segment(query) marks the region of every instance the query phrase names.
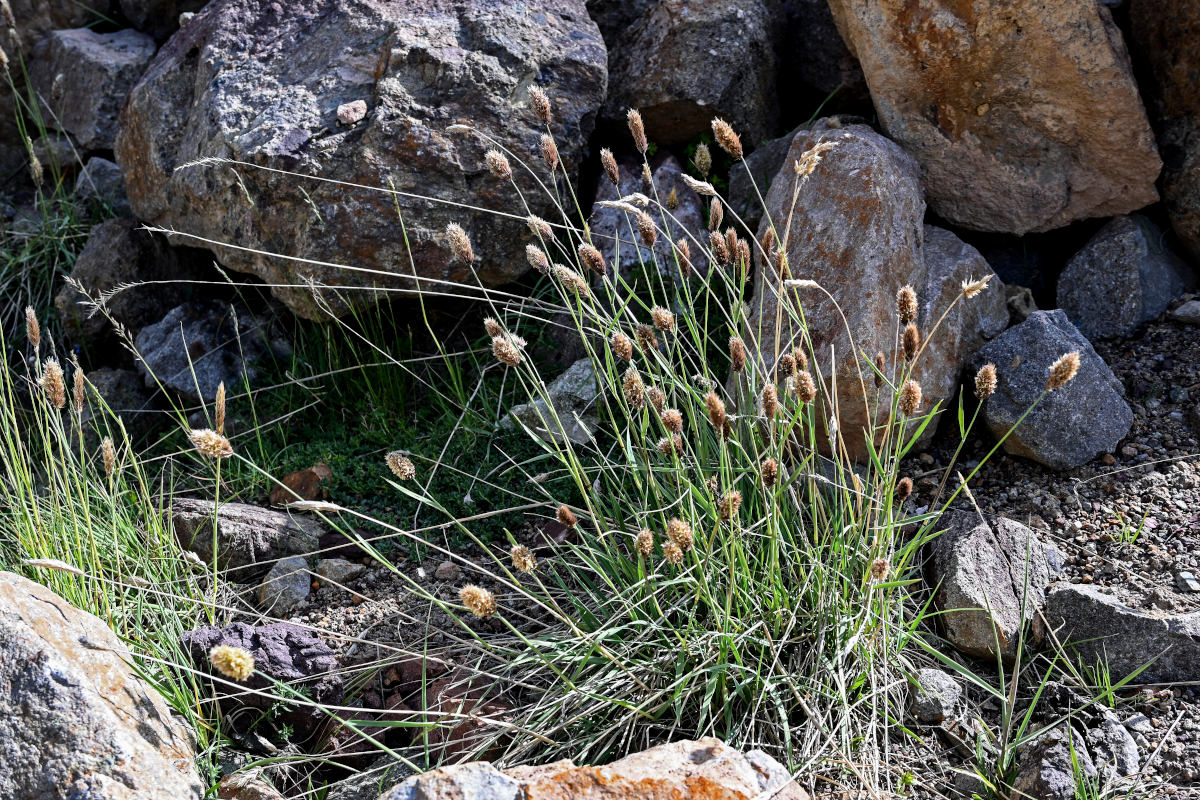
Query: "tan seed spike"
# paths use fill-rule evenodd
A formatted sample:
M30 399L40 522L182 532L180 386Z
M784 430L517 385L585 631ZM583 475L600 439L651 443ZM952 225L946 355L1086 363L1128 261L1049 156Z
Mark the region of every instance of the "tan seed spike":
M632 359L633 353L633 345L631 340L621 332L615 332L610 340L610 346L614 354L623 361L628 362Z
M605 148L600 151L600 156L603 169L610 182L615 186L619 186L619 171L617 163L611 149Z
M503 180L508 180L512 178L513 173L507 157L495 149L485 152L485 162L489 170L494 176Z
M574 528L578 523L578 516L565 504L560 504L556 511L556 518L560 524L568 528Z
M694 158L694 165L702 177L707 178L712 166L711 154L708 147L705 143L700 143L697 147Z
M57 409L63 409L66 404L66 396L64 374L61 366L56 358L50 357L43 362L41 378L39 382L50 405Z
M650 530L644 528L637 534L635 545L636 552L643 558L649 559L653 554L654 544L654 535Z
M901 389L899 404L900 411L905 416L911 417L916 414L921 404L922 398L922 390L919 384L914 380L908 380Z
M648 247L653 248L657 237L657 232L653 221L651 217L645 213L640 211L635 215L636 226L640 237L643 243Z
M25 322L27 339L35 352L39 349L41 337L40 326L36 314L32 306L26 306L25 311Z
M459 261L469 265L474 262L474 253L469 239L464 229L456 223L450 223L446 229L445 234L451 250L454 255Z
M710 203L708 222L708 227L709 231L717 231L720 227L723 217L723 209L722 204L719 198L713 197Z
M744 341L740 337L732 336L729 341L729 346L731 362L731 366L734 372L740 372L745 368L746 362L746 349Z
M553 137L548 134L542 134L540 141L540 150L544 161L551 172L554 172L557 168L559 160L559 155L557 147Z
M1077 350L1065 354L1059 357L1050 368L1045 391L1053 391L1067 385L1076 375L1080 367L1080 354Z
M479 618L487 618L493 616L497 610L497 605L494 595L489 591L476 585L468 585L461 588L459 594L460 601L468 610L473 615Z
M902 341L905 360L910 362L914 360L920 348L921 340L921 334L915 322L908 322L904 328Z
M728 122L716 117L712 122L712 129L717 143L731 156L736 160L741 160L743 156L742 145L738 136Z
M641 115L636 109L629 109L627 112L627 121L637 150L644 155L648 149L648 144Z
M607 268L605 260L601 252L593 246L587 243L581 242L578 248L578 252L580 260L586 267L594 273L600 276L604 276L607 272Z
M546 94L540 87L534 86L530 86L529 93L532 109L536 119L544 125L551 125L552 115L551 108L549 100Z
M916 320L918 312L918 308L917 299L915 291L911 285L905 285L897 292L897 309L901 324L907 324Z
M214 460L220 460L232 456L234 452L232 446L226 437L210 429L194 429L189 432L188 437L193 447L204 456Z
M978 370L975 379L975 396L981 401L985 400L993 394L997 387L997 371L995 365L991 363L987 363Z
M224 382L222 380L218 386L215 399L215 404L214 423L215 429L219 434L224 434L226 417L226 391Z

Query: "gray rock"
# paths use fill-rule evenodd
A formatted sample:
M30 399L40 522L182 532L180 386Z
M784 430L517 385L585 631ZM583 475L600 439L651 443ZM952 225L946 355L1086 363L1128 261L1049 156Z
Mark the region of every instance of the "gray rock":
M983 523L975 512L949 511L938 523L946 528L934 542L929 578L936 588L935 601L946 637L956 649L970 656L994 660L998 655L1007 661L1016 656L1021 631L1045 605L1047 587L1062 571L1063 556L1055 545L1040 541L1032 529L1001 516Z
M98 156L94 156L89 159L77 178L74 189L74 197L85 205L95 203L105 208L118 217L131 217L132 213L125 191L123 178L119 167L116 163Z
M765 0L742 0L734 4L721 0L661 0L626 27L609 51L609 93L602 112L606 118L624 125L626 110L637 107L642 115L649 140L662 146L680 145L700 133L709 132L713 117L723 117L735 127L747 152L772 133L778 117L775 82L777 66L775 46L786 25L779 5Z
M247 168L210 165L175 171L180 165L202 157L224 156L319 177L399 190L496 211L526 213L512 186L487 172L483 154L496 145L451 125L467 122L516 155L529 159L541 179L548 180L545 166L535 154L543 127L529 110L528 87L543 87L553 105L553 131L562 162L575 172L606 88L606 51L582 0L538 0L517 4L478 0L299 0L283 5L265 0L215 0L167 41L124 107L115 153L125 172L129 200L140 219L213 241L311 259L300 264L212 244L223 266L260 275L297 314L316 319L326 316L305 279L345 290L321 293L335 314L378 301L383 293L351 291L355 287L418 288L418 277L493 285L512 281L530 268L523 249L534 238L524 221L403 196L307 181ZM552 220L560 216L553 201L523 169L513 168L531 212ZM462 224L481 256L472 266L453 257L444 233L449 222ZM366 117L350 128L337 122L337 109L345 102L370 98ZM312 262L353 266L358 272ZM397 201L405 224L397 224Z
M914 5L903 0L830 0L837 25L862 66L883 129L920 163L924 187L932 210L949 223L973 229L1021 234L1057 228L1079 219L1112 216L1136 210L1158 200L1155 181L1161 165L1121 35L1108 10L1091 0L981 0L967 4Z
M591 441L599 422L596 404L600 393L594 368L589 357L576 362L546 387L547 399L540 398L514 407L500 425L505 429L514 429L520 423L542 439L549 441L562 441L563 437L576 444L585 444Z
M369 767L328 785L328 790L324 800L376 800L390 787L415 774L411 768L395 760L392 756L384 755L373 762Z
M130 91L139 79L155 53L155 43L150 37L131 29L108 33L97 33L87 27L73 30L56 30L34 48L29 70L34 88L48 105L46 117L49 123L72 135L84 150L111 150L115 141L118 114Z
M1027 320L1001 334L977 353L971 364L972 371L989 362L995 364L999 375L997 391L984 404L984 418L994 436L1003 438L1044 392L1050 367L1061 355L1078 350L1081 364L1077 375L1068 384L1045 395L1004 441L1004 449L1011 454L1029 458L1054 469L1068 469L1082 465L1100 453L1111 452L1132 427L1133 413L1124 399L1124 388L1084 336L1068 320L1063 310L1033 312Z
M1173 321L1190 325L1200 325L1200 300L1189 300L1170 312L1169 318Z
M367 567L361 564L351 562L341 558L324 558L317 561L315 569L316 575L336 584L343 585L360 577L367 572Z
M160 42L164 41L180 27L181 16L187 13L200 11L209 0L118 0L122 14L139 30L153 37Z
M225 384L227 391L235 391L243 385L243 381L252 382L258 377L260 367L273 355L270 324L266 319L220 301L207 300L186 302L172 309L159 321L142 328L134 340L140 356L138 363L148 386L163 386L192 403L212 403L221 382Z
M87 386L85 394L87 401L81 415L81 423L85 433L87 450L93 451L104 436L111 436L117 445L127 442L135 446L161 422L166 416L158 409L139 374L132 370L101 368L85 374Z
M312 580L306 559L300 556L291 556L279 560L271 568L256 591L259 606L265 613L278 617L286 616L304 601L309 595Z
M1101 775L1110 782L1122 777L1135 776L1140 770L1140 757L1138 747L1132 735L1112 711L1104 709L1100 724L1089 729L1086 734L1087 745L1095 765Z
M615 49L630 26L656 5L657 0L585 0L588 13L596 23L609 50Z
M1018 757L1018 771L1012 786L1014 798L1035 798L1039 800L1075 800L1079 787L1076 780L1076 765L1087 780L1094 781L1098 776L1083 738L1066 726L1051 731L1025 747Z
M181 547L194 553L206 563L212 562L214 512L216 520L216 545L218 553L217 567L229 571L228 577L234 581L248 583L265 572L270 562L279 557L311 553L318 549L324 527L314 520L292 516L287 513L238 503L223 503L217 510L211 501L183 498L172 502L171 516L174 533Z
M857 59L849 50L837 28L827 0L782 0L788 21L787 46L783 49L784 69L793 73L794 77L823 95L828 95L836 91L838 100L865 100L869 98L866 81Z
M1049 592L1046 610L1046 621L1060 639L1083 660L1092 664L1105 662L1114 679L1121 679L1152 661L1145 671L1139 674L1137 682L1148 683L1200 681L1200 612L1172 615L1157 612L1144 612L1128 607L1113 596L1092 585L1060 584Z
M924 668L917 671L915 678L915 684L911 689L912 697L910 709L915 718L923 724L937 724L954 716L963 698L963 691L959 682L945 672L935 669Z
M1168 305L1193 282L1187 266L1167 249L1161 232L1147 219L1138 214L1112 219L1070 260L1058 280L1057 300L1059 305L1080 331L1090 339L1130 335L1139 325L1156 317L1167 309Z
M49 132L44 135L38 137L32 141L33 152L42 166L45 175L51 176L57 171L65 174L74 172L81 164L79 151L69 135Z
M120 798L124 800L157 800L164 797L199 800L204 789L195 767L192 736L157 690L144 681L127 662L134 660L126 645L99 618L75 608L43 586L7 571L0 573L0 683L5 687L0 700L0 796L17 800L60 800L64 798Z
M704 207L699 196L687 188L680 178L682 172L679 162L669 154L652 172L658 198L665 203L672 189L676 189L679 206L670 212L665 235L658 214L653 214L660 230L654 248L647 248L638 236L630 215L626 211L595 205L588 221L595 245L604 256L610 271L627 269L642 263L655 263L663 276L676 276L680 273L671 243L681 238L688 238L693 267L702 273L707 271L708 260L693 239L706 234ZM596 203L615 200L636 192L646 193L642 178L641 162L626 160L620 164L620 187L601 177L595 197Z
M1006 284L1005 288L1006 300L1012 324L1018 324L1025 321L1033 312L1038 310L1032 291L1028 287L1011 284Z

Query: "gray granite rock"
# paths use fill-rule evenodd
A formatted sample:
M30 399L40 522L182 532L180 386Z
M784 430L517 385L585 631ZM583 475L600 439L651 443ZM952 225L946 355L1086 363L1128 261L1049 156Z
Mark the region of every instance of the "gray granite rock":
M963 698L963 689L957 680L950 675L938 669L923 668L917 671L914 684L911 688L911 712L918 721L924 724L935 724L940 723L954 716Z
M237 503L223 503L216 509L211 501L179 497L174 501L170 512L174 533L181 547L195 553L207 564L213 559L213 526L215 514L218 567L227 571L227 578L239 582L248 583L264 573L275 559L285 556L307 554L317 550L324 527L317 521L283 512Z
M316 575L336 584L343 585L360 577L367 572L367 567L362 564L351 562L341 558L323 558L318 560L314 571Z
M1087 750L1085 740L1066 725L1053 730L1026 746L1019 755L1016 776L1012 784L1014 798L1035 798L1039 800L1075 800L1081 787L1076 780L1077 769L1089 781L1096 781L1098 773Z
M118 217L132 217L132 212L125 191L123 178L118 165L114 162L99 156L94 156L89 159L77 177L74 189L75 198L85 204L96 203L106 208Z
M597 404L599 388L594 368L590 359L586 358L576 362L546 387L547 399L540 398L514 407L500 425L505 429L515 429L519 423L543 439L561 441L564 437L577 445L590 442L599 424Z
M291 556L276 561L263 579L256 592L259 608L272 617L286 617L309 596L312 579L307 560L300 556Z

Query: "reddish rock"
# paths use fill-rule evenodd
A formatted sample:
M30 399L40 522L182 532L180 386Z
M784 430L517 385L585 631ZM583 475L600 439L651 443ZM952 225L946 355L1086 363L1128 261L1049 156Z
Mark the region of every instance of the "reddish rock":
M467 677L460 673L452 672L432 682L429 686L426 699L427 722L436 723L436 727L429 728L427 734L428 747L438 752L437 762L447 763L467 757L487 758L491 749L482 749L501 728L488 723L488 719L499 720L512 709L507 703L497 698L493 684L478 677Z
M326 485L332 478L333 472L326 463L319 463L314 466L289 473L281 479L282 486L277 485L271 490L269 500L272 505L282 505L299 500L318 500L327 496Z

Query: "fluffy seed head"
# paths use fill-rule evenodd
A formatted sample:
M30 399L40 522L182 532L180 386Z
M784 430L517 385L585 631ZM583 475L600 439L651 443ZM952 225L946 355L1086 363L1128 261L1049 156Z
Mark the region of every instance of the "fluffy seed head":
M484 328L489 337L496 337L504 334L505 330L501 324L493 317L486 317L483 321Z
M779 411L778 392L777 387L772 383L768 383L763 386L761 394L761 404L763 413L768 419L772 419L776 417Z
M718 231L710 231L710 245L714 259L718 264L723 265L727 264L729 260L729 253L725 237Z
M672 433L681 433L683 426L683 420L681 412L676 409L667 409L661 412L661 420L665 428Z
M713 197L710 203L708 222L708 231L715 231L719 229L723 218L723 207L719 198Z
M963 294L966 298L973 298L982 292L988 285L992 277L991 275L986 275L982 278L973 280L964 280L961 285Z
M622 360L628 362L632 359L633 351L633 345L631 340L621 332L615 332L610 339L610 346L614 354Z
M745 368L746 362L746 349L744 341L739 337L735 336L731 336L729 340L729 349L732 369L736 372L740 372Z
M664 457L669 457L673 454L677 455L681 455L683 451L683 442L681 437L675 433L670 435L660 438L656 444L658 450Z
M740 139L731 126L725 121L716 117L712 122L712 129L717 143L734 159L739 160L744 156Z
M777 274L786 279L790 274L790 269L788 257L786 251L782 248L778 248L774 251L773 258L773 265Z
M975 379L975 395L980 401L985 400L993 394L997 387L997 371L995 365L991 363L987 363L978 370Z
M917 299L915 291L911 285L905 285L897 292L897 311L902 324L907 324L916 320L918 312L918 308Z
M556 278L570 291L578 295L585 297L590 296L590 288L587 281L581 276L573 270L563 265L554 265L553 272Z
M752 257L749 242L742 240L737 240L737 258L740 264L746 267L750 266Z
M629 109L627 112L627 122L631 132L637 150L643 154L645 154L648 148L648 144L641 115L636 109Z
M578 250L580 261L590 270L596 274L602 276L606 274L607 269L605 260L602 254L598 249L591 245L586 243L580 243Z
M884 581L888 576L890 572L890 564L887 559L881 558L876 558L872 563L870 567L870 574L872 579L876 581Z
M807 370L809 365L808 357L802 346L797 346L792 349L791 353L796 362L797 368L803 370Z
M548 134L541 134L539 145L542 157L548 168L552 172L556 171L559 161L559 155L557 147L553 137Z
M906 476L900 479L897 483L895 490L896 499L902 503L912 495L914 486L912 479Z
M668 209L673 211L679 208L679 195L676 187L672 187L666 199L666 205Z
M35 352L39 349L41 336L39 323L36 314L32 306L25 307L25 326L27 339Z
M654 327L648 324L640 323L635 327L635 334L639 345L644 352L652 349L658 350L658 342Z
M780 378L785 378L789 377L795 373L797 366L797 362L793 354L782 354L778 360L777 365L777 372Z
M556 518L561 525L570 528L574 528L578 523L578 517L566 504L560 504L556 511Z
M550 268L550 263L545 253L535 245L529 243L526 247L526 254L528 262L535 270L544 274L549 272Z
M668 540L662 544L662 548L664 559L669 563L673 565L678 565L682 563L684 555L682 549L672 541Z
M649 529L643 528L637 535L635 543L636 552L643 558L649 558L653 555L654 541L654 535Z
M456 223L450 223L446 229L445 234L452 252L457 259L466 264L471 264L474 260L474 253L469 239L464 229Z
M1051 365L1045 391L1053 391L1065 385L1075 377L1080 367L1080 355L1078 351L1072 351L1061 356Z
M521 572L526 574L534 572L537 566L536 558L530 549L523 545L517 544L512 547L510 553L511 558L514 568Z
M552 120L552 114L549 100L545 92L539 86L530 86L529 93L532 109L537 120L545 125L549 125Z
M735 231L731 226L725 230L726 248L729 255L730 259L736 258L739 250L739 240Z
M553 228L547 221L536 215L529 215L527 218L527 223L531 231L545 241L549 241L553 239Z
M393 474L399 479L405 481L415 478L415 467L411 460L399 451L391 451L385 457L385 463Z
M760 242L761 252L760 250L764 265L770 262L775 248L776 237L774 229L769 227L764 234Z
M721 398L714 392L709 392L705 397L705 404L707 412L711 422L719 431L723 431L727 422L727 417L725 404Z
M255 661L252 655L247 651L241 648L227 645L216 645L209 651L209 660L212 666L224 676L236 681L243 681L249 678L254 671Z
M694 159L694 165L702 177L707 178L712 166L711 154L706 143L700 143L696 149Z
M914 380L908 380L901 389L899 407L902 414L910 417L916 414L921 404L922 398L922 390L920 385Z
M657 238L657 231L651 217L645 213L639 211L635 216L635 221L639 236L644 244L648 247L653 247Z
M116 467L116 457L115 448L111 437L105 436L100 444L100 449L103 466L106 476L112 476Z
M619 186L619 171L617 163L611 150L607 148L603 148L600 152L600 157L603 169L610 182L615 186Z
M224 434L225 429L226 411L226 391L224 382L220 381L215 398L214 424L216 432Z
M736 490L727 491L719 503L719 510L720 518L725 521L730 521L737 517L742 501L742 496L740 492Z
M666 397L662 390L655 386L651 386L646 390L646 395L651 405L658 413L662 413L666 401Z
M874 376L874 380L876 387L881 386L884 380L886 365L886 356L881 350L875 355L874 364L876 368L876 372Z
M905 325L902 338L904 355L906 361L912 361L916 356L920 348L921 338L920 332L915 322L910 322Z
M27 149L27 155L29 159L29 171L32 182L36 186L41 186L44 178L44 171L43 166L36 154L28 137L26 137Z
M210 429L193 429L187 435L194 448L203 455L214 460L219 460L232 456L234 452L232 446L226 437Z
M487 151L484 157L487 168L494 176L503 180L511 179L513 174L510 164L506 156L497 150L492 149Z
M656 306L651 309L651 315L654 326L660 331L665 332L672 332L675 328L675 316L668 310L660 306Z
M633 409L642 409L645 405L645 387L636 366L630 366L623 375L622 382L622 388L624 396L629 406Z
M773 458L768 458L762 462L760 469L760 476L762 484L765 488L772 488L777 481L779 472L779 466L777 460Z
M643 162L642 171L642 185L645 192L650 193L654 187L653 176L648 163Z
M668 523L666 529L666 533L669 540L677 546L681 551L685 552L692 548L694 541L694 533L690 524L678 518L672 518Z
M503 364L512 367L518 366L522 360L522 353L521 349L524 345L524 341L517 337L510 334L503 334L492 338L492 349L494 357Z
M811 374L806 370L802 370L797 373L795 383L795 395L802 403L812 403L816 396L816 389L815 382Z
M77 416L82 415L84 408L85 396L84 374L76 362L73 372L73 411Z
M66 406L66 396L63 369L56 358L50 357L43 362L42 375L39 382L48 401L54 408L61 409Z
M804 177L811 175L821 161L825 152L831 150L835 146L835 142L820 142L805 152L794 164L794 170L797 175Z
M473 616L480 618L487 618L493 616L497 610L496 600L491 592L476 585L470 584L460 588L459 595L460 601Z
M680 269L682 274L685 278L689 276L692 269L692 265L690 257L690 248L686 239L681 237L675 244L676 252L678 253Z

